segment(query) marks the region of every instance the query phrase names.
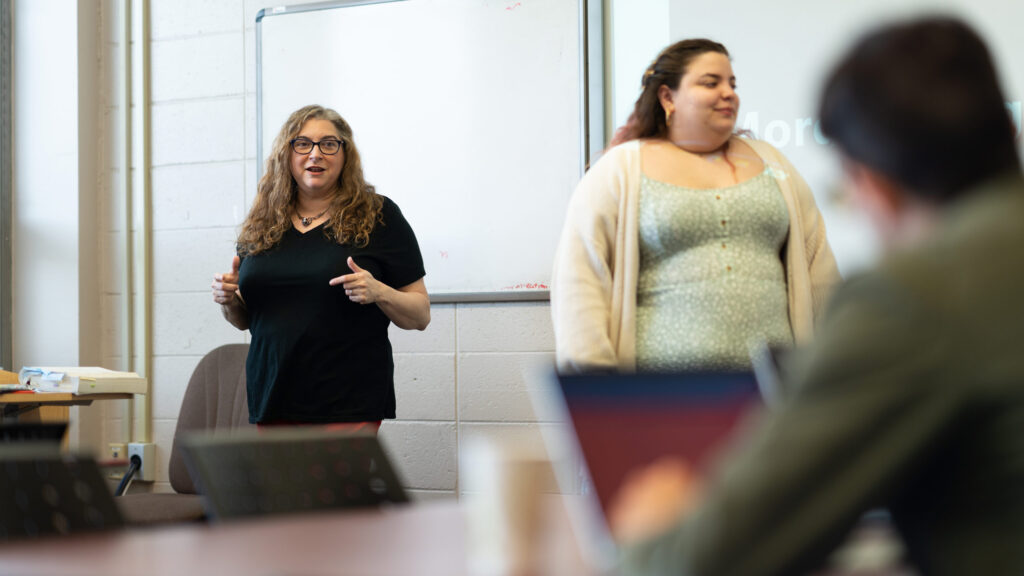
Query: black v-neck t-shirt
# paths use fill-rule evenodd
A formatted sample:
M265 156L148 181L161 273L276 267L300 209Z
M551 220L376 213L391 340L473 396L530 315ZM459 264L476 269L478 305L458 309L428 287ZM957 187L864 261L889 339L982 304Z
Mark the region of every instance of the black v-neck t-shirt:
M376 304L358 304L349 300L342 285L330 286L328 280L351 272L346 261L351 255L357 265L388 286L398 289L425 276L422 258L414 233L395 203L383 196L382 220L374 228L365 247L338 243L325 235L323 225L304 233L289 228L279 243L270 250L243 258L239 270L239 288L249 313L251 340L246 366L248 401L251 423L271 423L277 421L321 423L367 421L396 417L392 349L388 336L389 320Z

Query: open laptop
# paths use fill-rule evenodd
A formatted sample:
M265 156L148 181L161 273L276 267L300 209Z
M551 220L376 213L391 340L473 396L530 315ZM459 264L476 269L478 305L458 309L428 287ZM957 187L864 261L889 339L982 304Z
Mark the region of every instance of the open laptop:
M296 513L338 509L376 507L384 504L408 502L408 498L383 448L375 435L342 431L326 431L318 427L310 426L246 432L229 435L194 435L185 438L182 446L185 462L203 500L207 515L214 520L271 514Z
M553 381L555 393L548 395L548 401L557 404L569 424L582 461L578 486L562 486L563 493L582 493L584 504L571 515L580 549L599 571L611 567L615 560L615 549L606 520L607 506L629 473L666 456L679 456L700 471L704 470L750 410L762 403L758 383L752 373L688 373L555 375ZM545 442L565 442L549 436Z

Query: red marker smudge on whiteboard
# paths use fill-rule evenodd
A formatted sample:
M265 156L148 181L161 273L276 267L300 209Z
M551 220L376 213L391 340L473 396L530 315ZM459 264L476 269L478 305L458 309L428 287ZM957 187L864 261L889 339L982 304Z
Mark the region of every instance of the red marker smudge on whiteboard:
M507 6L506 9L507 11L511 11L519 7L521 7L521 2L515 2L517 3Z
M503 287L502 290L522 290L526 289L529 290L542 290L549 289L549 286L541 282L524 282Z

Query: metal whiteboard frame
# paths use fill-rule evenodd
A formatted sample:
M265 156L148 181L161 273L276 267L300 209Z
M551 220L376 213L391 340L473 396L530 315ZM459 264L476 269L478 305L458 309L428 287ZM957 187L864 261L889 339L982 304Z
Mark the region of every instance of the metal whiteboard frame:
M605 136L605 52L604 48L605 0L575 0L578 4L581 42L579 67L581 71L580 112L580 174L581 178L592 158L596 158L604 148ZM256 145L258 178L263 176L263 164L262 37L262 22L265 17L331 9L335 8L398 2L410 2L416 0L335 0L324 2L300 4L261 9L257 14L255 25L256 69ZM550 299L549 289L523 291L473 292L446 292L429 294L431 303L545 301Z

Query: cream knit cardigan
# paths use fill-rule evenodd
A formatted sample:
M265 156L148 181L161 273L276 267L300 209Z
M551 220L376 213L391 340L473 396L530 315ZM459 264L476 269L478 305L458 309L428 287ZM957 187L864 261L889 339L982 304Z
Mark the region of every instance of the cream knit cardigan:
M554 328L558 369L564 373L603 368L634 372L636 365L636 290L639 272L638 205L641 172L640 141L634 140L608 150L584 176L572 196L555 258L551 290L551 306ZM784 260L786 274L790 322L795 342L802 343L810 338L815 319L823 309L825 298L840 278L833 255L826 238L825 227L809 187L796 170L780 152L767 143L743 138L745 142L760 156L778 183L786 203L790 220Z

